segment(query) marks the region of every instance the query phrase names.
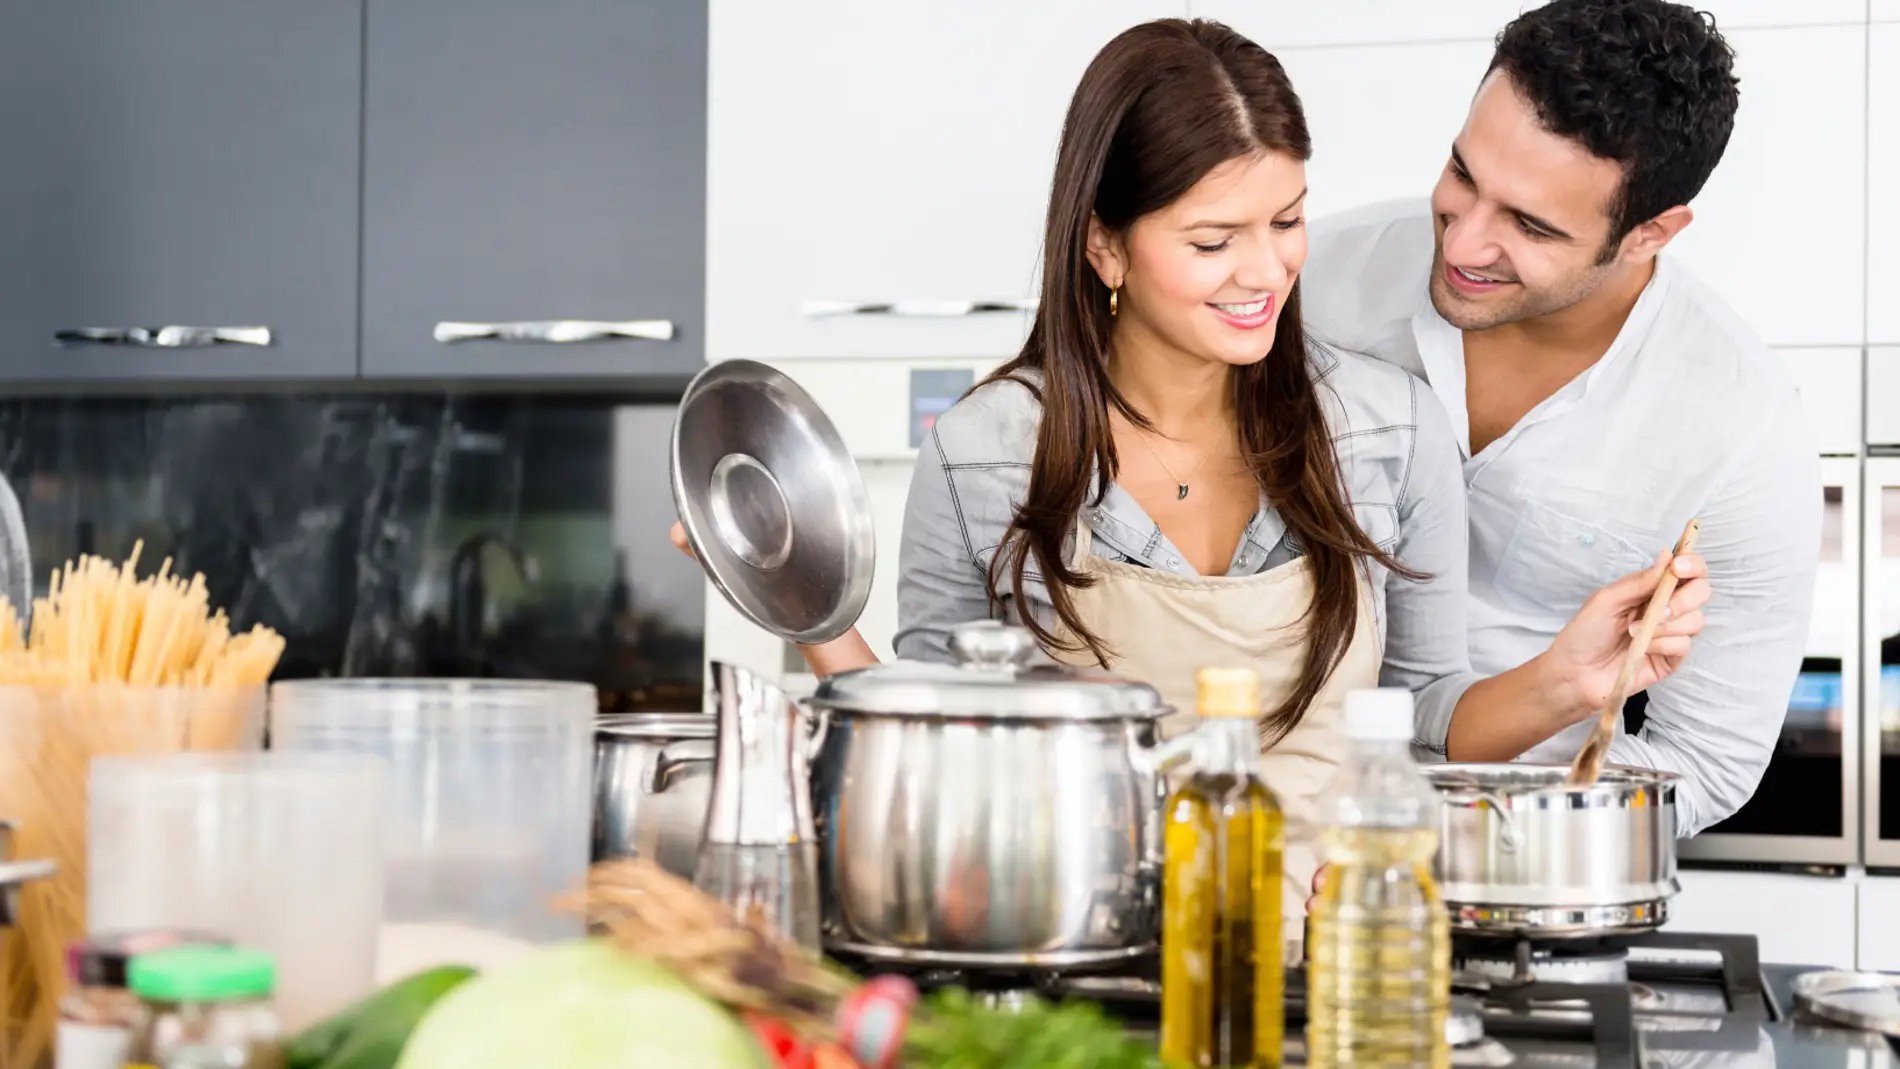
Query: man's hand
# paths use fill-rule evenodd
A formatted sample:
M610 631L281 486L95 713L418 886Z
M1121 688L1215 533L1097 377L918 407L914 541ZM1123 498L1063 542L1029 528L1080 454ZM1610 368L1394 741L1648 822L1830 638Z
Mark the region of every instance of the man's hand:
M1646 608L1664 574L1668 553L1663 554L1648 568L1619 579L1594 593L1557 635L1543 661L1571 710L1571 723L1580 722L1595 714L1608 698ZM1702 608L1712 596L1705 562L1691 552L1675 558L1672 566L1678 583L1632 683L1632 694L1666 679L1690 652L1694 636L1700 633L1705 623Z

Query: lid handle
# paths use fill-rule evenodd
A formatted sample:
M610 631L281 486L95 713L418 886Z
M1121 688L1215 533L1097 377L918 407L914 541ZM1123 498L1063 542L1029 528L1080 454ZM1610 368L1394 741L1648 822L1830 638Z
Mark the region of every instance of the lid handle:
M953 626L949 640L949 648L955 662L961 666L996 669L1025 666L1040 650L1033 635L1028 629L985 619Z

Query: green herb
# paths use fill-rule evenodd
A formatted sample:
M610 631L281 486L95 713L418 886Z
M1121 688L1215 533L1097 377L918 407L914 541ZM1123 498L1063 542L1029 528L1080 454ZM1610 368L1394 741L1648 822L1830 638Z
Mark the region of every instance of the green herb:
M1151 1043L1133 1038L1097 1004L1079 1001L1056 1004L1031 997L1018 1008L1002 1009L985 1006L961 988L936 990L923 1000L909 1027L904 1044L904 1069L1167 1069Z

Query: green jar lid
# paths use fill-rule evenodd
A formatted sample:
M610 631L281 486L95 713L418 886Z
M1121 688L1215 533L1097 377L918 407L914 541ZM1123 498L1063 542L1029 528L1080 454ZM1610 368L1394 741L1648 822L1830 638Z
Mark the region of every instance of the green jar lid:
M276 967L271 954L249 948L191 945L173 947L133 957L128 976L130 990L141 999L163 1002L206 1002L263 998L273 993Z

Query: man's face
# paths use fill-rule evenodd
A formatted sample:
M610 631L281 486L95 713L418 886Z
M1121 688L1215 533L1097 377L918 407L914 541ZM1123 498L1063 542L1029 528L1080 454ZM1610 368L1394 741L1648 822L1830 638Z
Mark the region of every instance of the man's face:
M1609 213L1623 178L1619 164L1592 156L1581 145L1546 131L1505 74L1494 71L1480 88L1432 196L1437 244L1429 293L1440 316L1462 330L1481 330L1560 311L1592 294L1616 266L1614 248L1605 256L1612 224Z

